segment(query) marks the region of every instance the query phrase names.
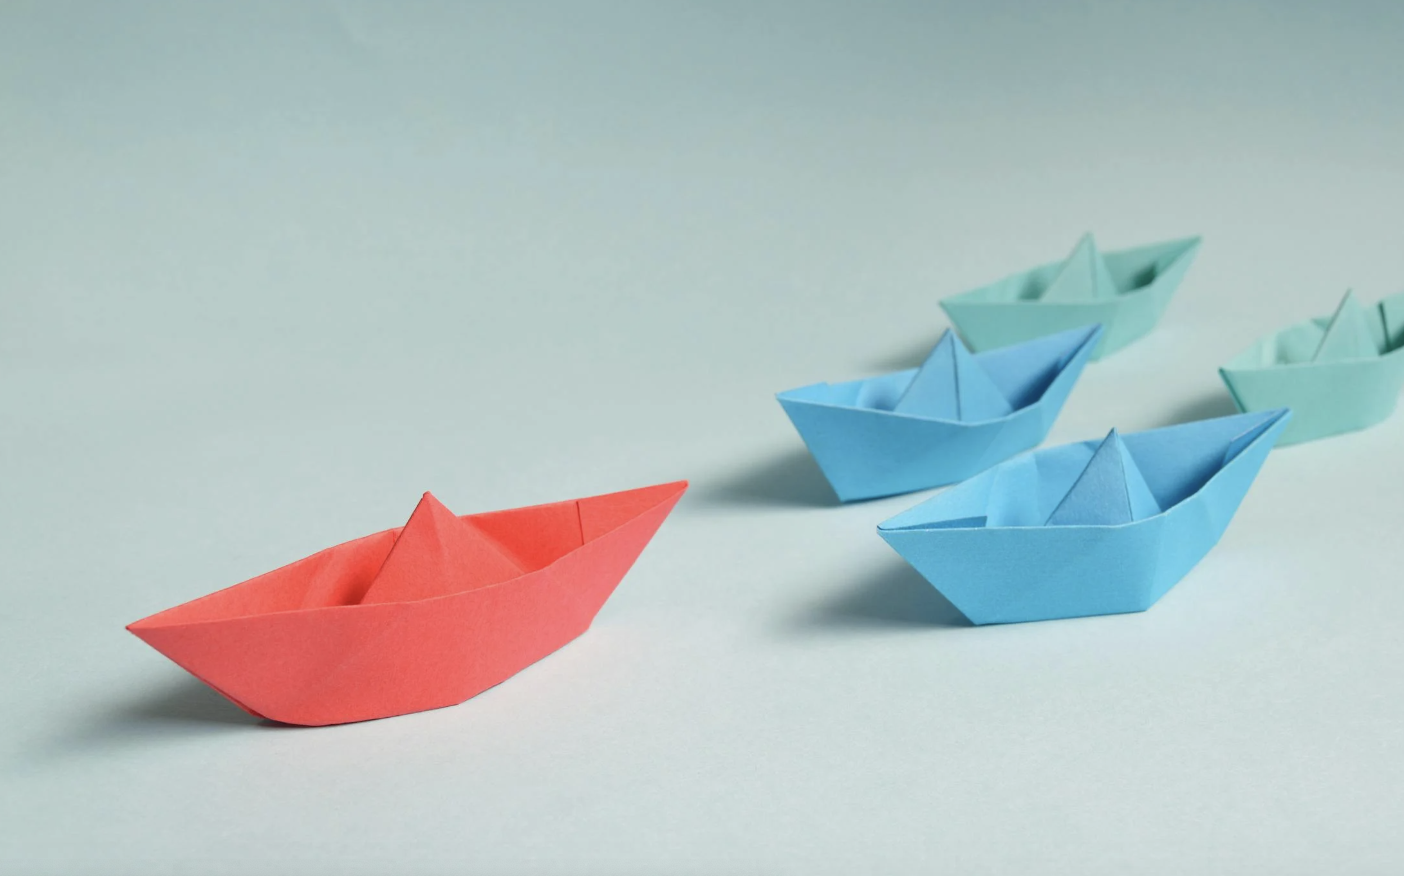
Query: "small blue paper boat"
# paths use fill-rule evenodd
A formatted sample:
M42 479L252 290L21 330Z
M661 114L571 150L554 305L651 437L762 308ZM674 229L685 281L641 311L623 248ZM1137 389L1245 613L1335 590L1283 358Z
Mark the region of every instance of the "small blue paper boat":
M1154 604L1218 542L1292 413L1284 409L1211 419L1121 436L1115 429L1104 439L1039 450L1001 465L880 524L877 532L974 624L1003 623L1142 611Z
M1219 370L1240 411L1253 411L1289 406L1295 416L1279 442L1286 445L1370 427L1388 418L1395 408L1404 380L1404 293L1389 296L1368 309L1348 291L1332 316L1300 322L1259 340Z
M1102 333L1095 324L1052 335L1031 342L972 355L953 332L946 331L922 367L839 384L820 383L779 393L777 397L841 501L875 498L955 483L1042 442L1052 425Z
M1153 329L1201 245L1198 236L1102 254L1090 234L1083 237L1066 260L1045 264L940 301L941 306L972 350L982 351L1097 322L1105 327L1103 339L1091 358L1095 360L1121 349Z

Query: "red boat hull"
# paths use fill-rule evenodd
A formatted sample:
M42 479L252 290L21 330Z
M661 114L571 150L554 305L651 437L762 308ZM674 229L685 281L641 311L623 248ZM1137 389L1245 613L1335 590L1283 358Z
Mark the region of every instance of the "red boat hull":
M326 550L284 568L132 624L127 629L248 712L274 721L302 725L324 725L374 719L457 704L507 679L583 633L687 488L685 481L580 500L462 517L495 537L526 571L521 577L459 593L407 602L355 603L392 547L399 530L388 530Z

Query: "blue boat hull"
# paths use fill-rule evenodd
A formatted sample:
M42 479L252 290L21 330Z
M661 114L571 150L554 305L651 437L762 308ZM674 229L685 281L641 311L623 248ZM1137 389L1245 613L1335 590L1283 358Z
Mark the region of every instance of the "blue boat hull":
M841 501L870 499L952 484L966 479L1041 442L1059 414L1099 338L1101 329L1086 326L1013 348L991 351L975 356L1017 408L1010 416L970 424L903 415L879 408L898 397L916 373L916 368L843 384L817 384L777 394L777 398ZM1045 362L1041 370L1026 366L1030 356ZM879 404L876 409L858 402Z
M1184 577L1220 539L1291 415L1281 410L1214 419L1123 436L1127 446L1140 464L1150 488L1165 511L1137 522L1111 526L1045 526L1042 522L1089 461L1099 442L1082 442L1039 451L1004 464L879 525L879 535L975 624L1004 623L1144 611Z

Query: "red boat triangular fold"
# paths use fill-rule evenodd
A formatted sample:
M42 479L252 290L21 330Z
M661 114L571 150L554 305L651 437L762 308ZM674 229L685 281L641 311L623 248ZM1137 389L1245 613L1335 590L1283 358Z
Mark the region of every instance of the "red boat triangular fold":
M397 602L436 597L492 585L520 576L524 571L503 552L502 548L470 521L459 519L430 493L426 492L400 534L381 568L360 600L362 604Z

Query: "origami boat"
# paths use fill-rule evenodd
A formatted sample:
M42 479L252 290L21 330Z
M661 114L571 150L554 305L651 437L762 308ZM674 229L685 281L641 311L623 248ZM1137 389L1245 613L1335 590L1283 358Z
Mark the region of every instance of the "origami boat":
M1052 335L1029 342L972 356L954 333L946 331L922 367L839 384L820 383L779 393L777 397L841 502L891 495L958 482L1041 442L1053 424L1102 333L1095 324Z
M1240 411L1257 411L1274 407L1291 407L1295 416L1280 440L1287 445L1369 427L1390 417L1404 382L1404 292L1387 298L1367 309L1348 291L1333 315L1299 323L1262 338L1219 370Z
M1277 410L1211 419L1121 436L1115 429L1103 440L1069 444L1034 452L1001 465L878 525L878 534L975 624L1004 623L1140 611L1149 608L1217 543L1292 413Z
M582 634L686 489L684 481L571 501L456 517L427 492L406 525L329 548L280 569L133 623L130 631L252 715L290 724L323 725L374 719L457 704L505 680Z
M940 304L971 349L981 351L1013 344L1059 331L1093 323L1104 325L1105 333L1092 358L1096 360L1127 345L1149 332L1156 324L1198 250L1200 239L1196 237L1101 254L1090 234L1083 237L1065 261L1049 263L943 300Z

